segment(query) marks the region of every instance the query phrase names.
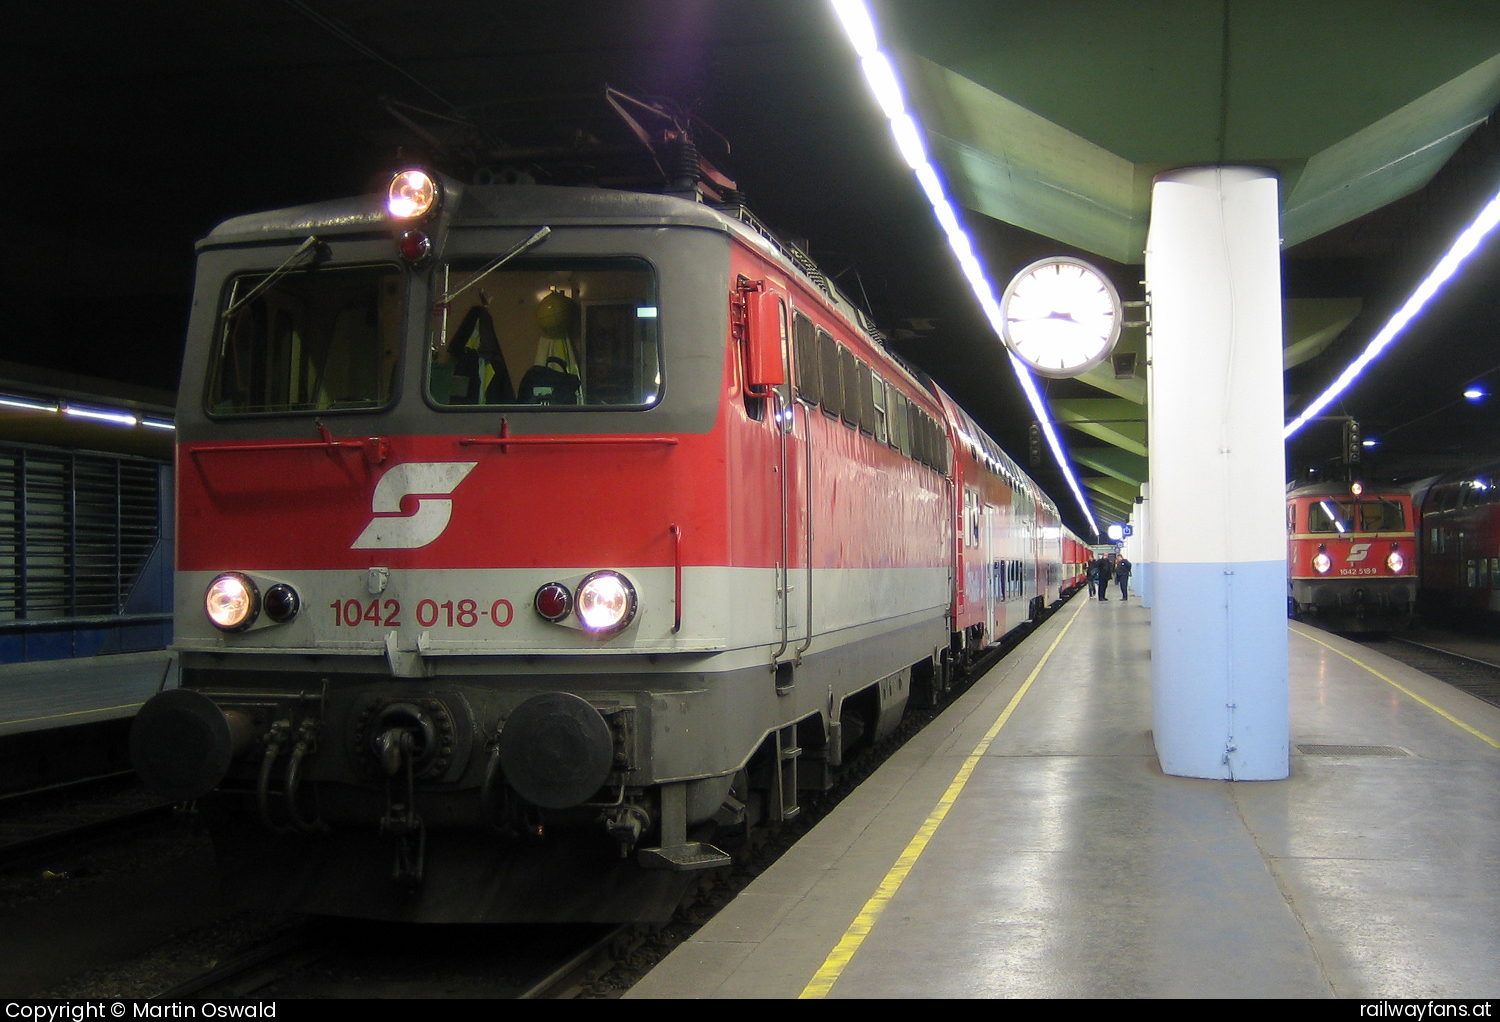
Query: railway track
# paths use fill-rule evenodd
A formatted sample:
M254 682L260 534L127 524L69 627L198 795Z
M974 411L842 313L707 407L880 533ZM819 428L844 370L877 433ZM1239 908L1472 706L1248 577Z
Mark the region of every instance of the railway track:
M143 791L132 771L119 771L0 796L0 867L36 853L52 850L117 828L170 817L173 803Z
M1500 706L1500 640L1490 636L1474 635L1420 626L1405 634L1357 640L1365 647L1382 653L1494 705Z
M421 927L389 926L378 923L320 919L304 921L253 942L199 973L150 998L162 1003L198 1000L379 997L386 998L438 998L571 999L587 989L592 980L610 967L620 950L628 944L634 927L539 927L527 926Z

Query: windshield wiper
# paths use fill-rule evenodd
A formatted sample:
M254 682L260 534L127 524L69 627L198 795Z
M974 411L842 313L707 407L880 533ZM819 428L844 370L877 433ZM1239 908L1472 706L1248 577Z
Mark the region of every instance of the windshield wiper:
M436 304L443 305L450 303L453 299L482 280L507 262L543 241L552 232L550 226L542 226L539 230L487 265L465 284L453 291L444 294L439 297Z
M315 236L309 236L288 259L251 290L235 301L221 314L221 318L229 318L247 303L264 291L293 268L294 264L308 254L315 254L322 242Z

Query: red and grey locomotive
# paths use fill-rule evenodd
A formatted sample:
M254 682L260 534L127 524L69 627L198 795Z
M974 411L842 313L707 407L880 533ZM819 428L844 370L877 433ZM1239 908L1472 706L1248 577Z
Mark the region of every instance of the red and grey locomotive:
M181 799L214 798L295 848L286 882L307 910L425 921L608 920L660 917L676 902L674 879L727 861L709 830L795 816L801 792L823 787L851 749L891 733L910 699L935 699L956 662L993 644L1076 584L1079 559L1052 503L947 395L885 351L864 317L795 250L776 241L745 213L678 196L538 185L470 185L412 170L378 195L231 219L202 240L178 412L176 637L183 682L142 709L131 740L137 765L152 785Z
M1365 491L1361 484L1310 484L1289 490L1287 495L1288 565L1288 608L1290 616L1314 618L1334 630L1350 632L1386 632L1410 626L1416 610L1416 524L1411 494L1400 490Z

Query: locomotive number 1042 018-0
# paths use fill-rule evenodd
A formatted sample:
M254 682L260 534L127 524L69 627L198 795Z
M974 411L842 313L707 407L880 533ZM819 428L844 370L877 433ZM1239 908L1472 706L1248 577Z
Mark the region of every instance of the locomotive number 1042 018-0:
M496 599L487 607L472 599L438 601L424 598L415 605L415 620L418 625L425 628L438 626L472 628L486 622L496 627L506 627L513 621L514 609L509 600ZM383 627L400 627L403 623L403 604L395 599L381 600L377 598L366 602L356 599L335 600L329 605L334 614L334 626L353 627L372 625Z

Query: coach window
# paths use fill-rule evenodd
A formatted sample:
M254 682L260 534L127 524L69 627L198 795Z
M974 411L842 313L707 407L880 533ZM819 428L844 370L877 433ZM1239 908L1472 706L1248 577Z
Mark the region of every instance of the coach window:
M447 299L434 304L429 348L428 399L437 407L505 406L578 406L625 410L650 408L659 402L664 384L659 335L659 307L655 274L649 263L638 259L587 259L515 260L491 271L492 259L474 258L440 266L434 276L434 291Z
M207 382L206 407L210 414L246 414L375 409L390 402L400 341L402 284L400 271L395 266L315 267L289 271L242 274L231 279L224 293L216 344Z
M797 377L796 384L799 397L809 404L819 404L821 392L817 339L814 325L798 311L794 316L794 346Z
M872 382L871 389L873 401L873 419L872 423L875 439L882 444L888 444L887 385L879 375L872 372Z
M840 416L843 404L842 395L840 348L831 336L822 330L817 331L821 377L821 399L823 411L831 417L836 418Z

